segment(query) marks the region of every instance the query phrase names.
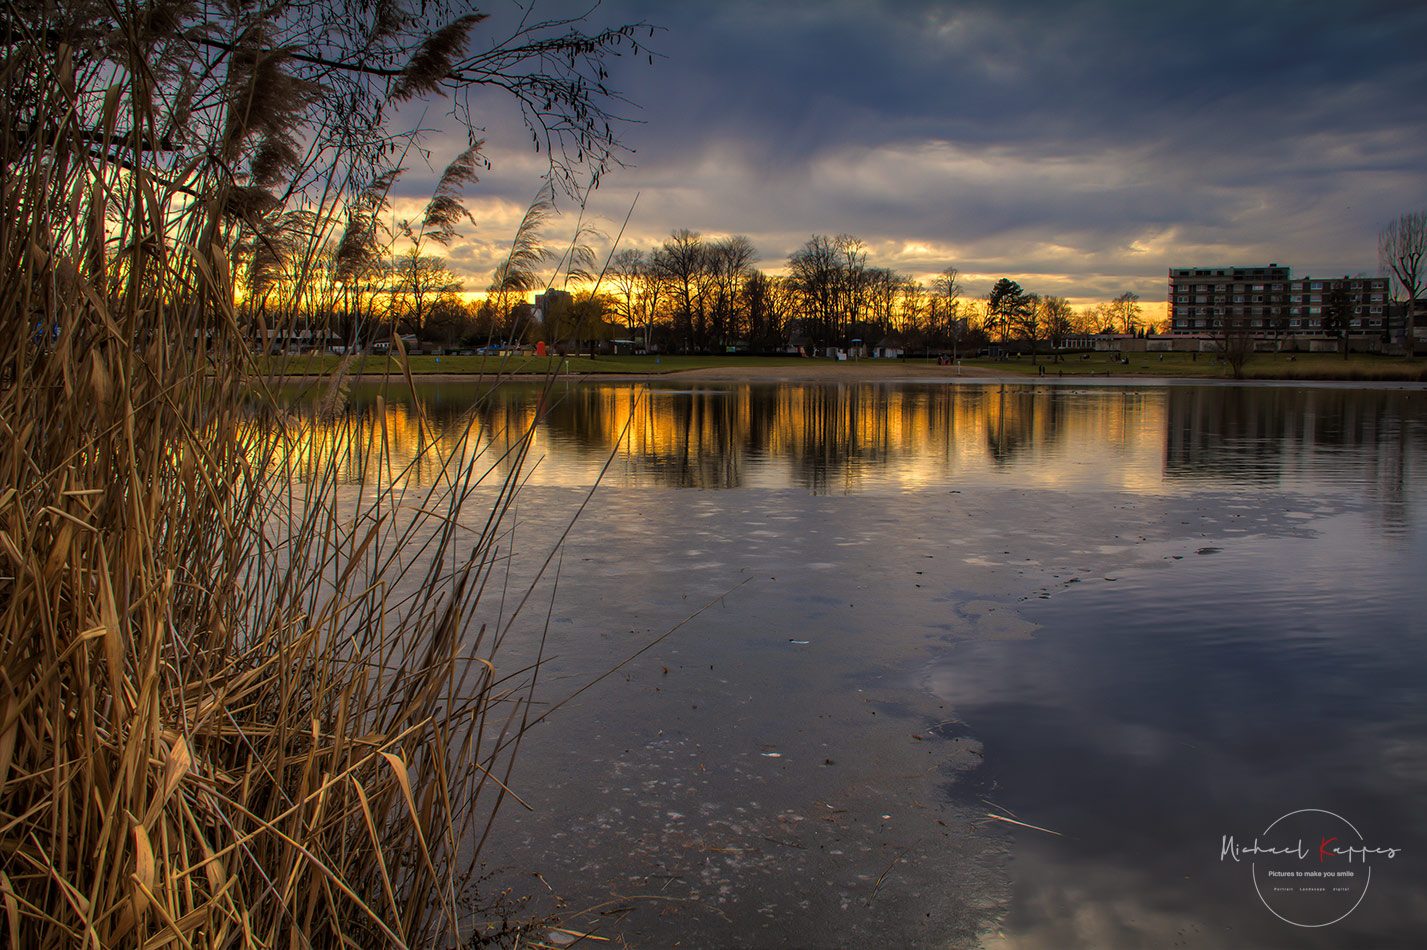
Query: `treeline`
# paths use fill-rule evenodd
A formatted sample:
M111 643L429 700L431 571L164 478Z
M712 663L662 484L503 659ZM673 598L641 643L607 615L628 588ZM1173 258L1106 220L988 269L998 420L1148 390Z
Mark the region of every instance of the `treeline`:
M584 295L588 312L625 329L643 345L692 351L723 350L732 346L760 350L777 349L792 343L823 347L889 342L908 349L948 350L1010 340L1057 345L1074 334L1108 332L1140 333L1153 328L1143 318L1138 296L1128 292L1109 302L1076 310L1065 298L1024 291L1017 282L1002 277L984 296L967 295L957 269L948 268L926 283L884 267L868 265L864 244L851 235L814 235L787 259L784 276L759 271L752 243L743 235L708 240L692 230L677 230L655 250L621 250L612 259L597 296Z
M645 348L673 352L776 351L792 346L818 349L883 343L913 351L953 352L1015 341L1034 349L1062 347L1072 336L1105 332L1141 333L1155 330L1132 291L1106 303L1075 309L1065 297L1033 293L1009 278L1001 278L983 295L968 294L956 268L947 268L928 282L868 262L864 244L853 235L814 235L787 259L781 275L760 271L757 251L746 236L707 238L689 229L676 230L656 248L618 250L598 272L592 248L576 239L561 282L574 291L551 293L535 272L551 257L534 239L540 220L524 223L514 251L496 269L482 299L467 302L462 283L416 231L409 249L398 255L353 255L342 241L330 245L314 263L333 278L308 282L300 308L341 342L364 343L396 333L415 335L422 343L476 345L492 342L572 342L629 338ZM547 291L538 310L530 299L541 288Z

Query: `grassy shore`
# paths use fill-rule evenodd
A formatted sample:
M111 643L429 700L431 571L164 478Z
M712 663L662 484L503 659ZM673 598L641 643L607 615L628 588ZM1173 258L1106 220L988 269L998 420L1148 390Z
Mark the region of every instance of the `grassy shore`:
M729 356L508 356L410 356L407 361L412 375L595 375L659 375L718 372L722 377L785 375L804 377L819 375L820 368L835 376L873 378L906 375L957 375L956 367L940 366L932 359L838 361L792 357ZM1047 377L1133 376L1218 379L1233 378L1227 363L1213 354L1159 353L1129 353L1123 363L1103 353L1069 355L1054 363L1043 356L1038 365L1024 357L1010 360L962 359L962 375L1040 377L1042 366ZM1346 361L1337 354L1257 354L1243 367L1245 379L1399 381L1427 381L1427 360L1353 353ZM330 355L308 355L269 360L268 370L292 376L325 376L336 370L342 358ZM364 375L401 374L396 358L367 357L351 363L348 371Z
M1203 378L1207 379L1234 378L1226 361L1211 353L1127 353L1122 363L1104 353L1094 353L1083 359L1080 354L1063 357L1060 363L1042 357L1038 366L1028 358L1005 360L964 360L966 366L993 369L1013 375L1039 376L1043 365L1046 376L1142 376ZM1376 381L1427 381L1427 360L1368 354L1352 354L1345 360L1341 355L1328 353L1255 354L1243 366L1243 378L1253 380L1345 380Z

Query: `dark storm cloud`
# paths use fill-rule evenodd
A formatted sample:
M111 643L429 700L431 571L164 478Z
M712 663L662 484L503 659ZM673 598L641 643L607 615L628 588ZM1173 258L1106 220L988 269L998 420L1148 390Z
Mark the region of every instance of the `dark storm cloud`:
M762 148L784 159L805 158L836 143L881 144L935 138L980 145L1030 144L1040 149L1079 152L1092 142L1163 137L1193 142L1243 132L1252 137L1296 130L1306 121L1335 120L1342 132L1373 127L1396 109L1398 122L1422 115L1423 65L1417 47L1427 10L1404 6L1251 3L1232 5L1129 3L732 3L626 7L669 26L660 42L670 58L650 75L635 74L635 97L663 127L657 148L670 154L696 149L710 132ZM608 4L603 10L615 15L627 8Z
M594 23L646 21L665 27L652 41L662 59L618 61L611 81L639 107L623 109L639 123L624 127L634 166L609 175L594 204L617 218L640 191L632 239L646 243L676 227L749 234L772 266L814 231L855 233L899 269L929 272L951 263L969 272L1068 275L1059 280L1090 295L1116 283L1162 297L1164 268L1185 263L1284 261L1300 269L1376 270L1374 234L1383 221L1427 200L1422 171L1427 154L1427 60L1420 53L1427 7L1416 3L878 2L730 2L656 3L616 0L594 10ZM491 126L494 168L486 186L515 202L526 200L533 163L520 136ZM546 16L576 7L543 2Z

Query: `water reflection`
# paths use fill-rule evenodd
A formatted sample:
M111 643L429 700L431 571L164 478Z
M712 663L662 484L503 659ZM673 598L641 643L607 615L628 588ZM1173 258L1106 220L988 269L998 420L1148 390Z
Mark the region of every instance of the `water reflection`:
M1320 490L1351 487L1378 503L1383 531L1399 533L1408 520L1406 498L1415 455L1420 466L1424 440L1424 393L1406 390L1351 390L1330 388L1229 387L1210 391L1188 387L1167 389L1165 479L1180 483L1200 481Z
M542 677L558 700L633 653L638 659L580 695L581 705L525 739L512 784L535 810L509 812L491 842L535 900L560 892L568 908L600 908L581 921L633 946L964 945L1013 890L1004 947L1281 946L1285 930L1215 858L1218 836L1308 803L1363 816L1420 851L1427 834L1414 809L1427 785L1423 754L1423 531L1409 522L1423 502L1427 393L1323 387L790 384L675 387L629 383L562 385L546 395L529 385L421 387L428 424L419 424L412 396L358 391L342 414L308 417L317 446L288 449L309 474L357 483L432 482L452 458L504 474L507 449L528 443L539 460L511 552L516 577L533 574L553 537L566 537L553 610L509 640L508 651L550 646ZM1420 865L1398 871L1351 922L1305 946L1383 946L1379 936L1422 932ZM985 813L984 796L1064 838L967 822ZM607 463L606 483L565 536L571 510ZM704 603L718 604L645 653L646 645ZM615 922L602 916L609 907L637 908ZM1002 875L1003 843L1017 859Z
M1077 388L1023 385L752 384L676 389L656 385L584 383L545 392L531 384L506 384L495 388L449 384L418 388L430 425L420 425L411 395L357 390L345 412L313 423L318 436L301 451L340 454L328 462L344 482L369 482L399 476L426 483L451 460L477 460L503 474L506 454L528 434L540 463L532 479L539 484L588 485L609 462L606 478L622 485L710 489L795 487L817 494L914 489L952 477L1046 487L1164 492L1185 481L1303 487L1366 482L1377 487L1386 526L1402 523L1402 496L1424 444L1424 393L1384 389L1197 386Z

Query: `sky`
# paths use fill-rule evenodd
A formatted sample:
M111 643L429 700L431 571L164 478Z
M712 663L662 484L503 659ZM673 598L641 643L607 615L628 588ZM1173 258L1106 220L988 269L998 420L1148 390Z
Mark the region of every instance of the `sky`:
M1412 2L1093 0L1083 2L883 0L680 0L607 0L590 11L590 27L643 21L661 28L650 42L657 56L613 60L609 84L630 101L620 105L627 166L609 172L590 198L585 215L613 236L633 207L620 247L651 249L679 227L710 236L747 235L759 253L759 268L776 273L812 234L853 234L866 246L869 263L927 280L948 266L959 269L968 296L983 296L999 276L1083 306L1133 290L1154 314L1163 312L1169 267L1283 264L1302 275L1379 274L1375 236L1395 216L1427 206L1427 4ZM490 168L467 193L476 222L451 249L450 262L472 291L483 288L537 188L544 167L510 102L492 91L476 102ZM465 136L432 134L430 168L416 166L401 185L401 199L414 208ZM471 43L485 44L522 10L513 0L489 0ZM537 16L567 16L590 9L590 3L540 0ZM566 201L567 216L551 232L573 228L574 208Z

